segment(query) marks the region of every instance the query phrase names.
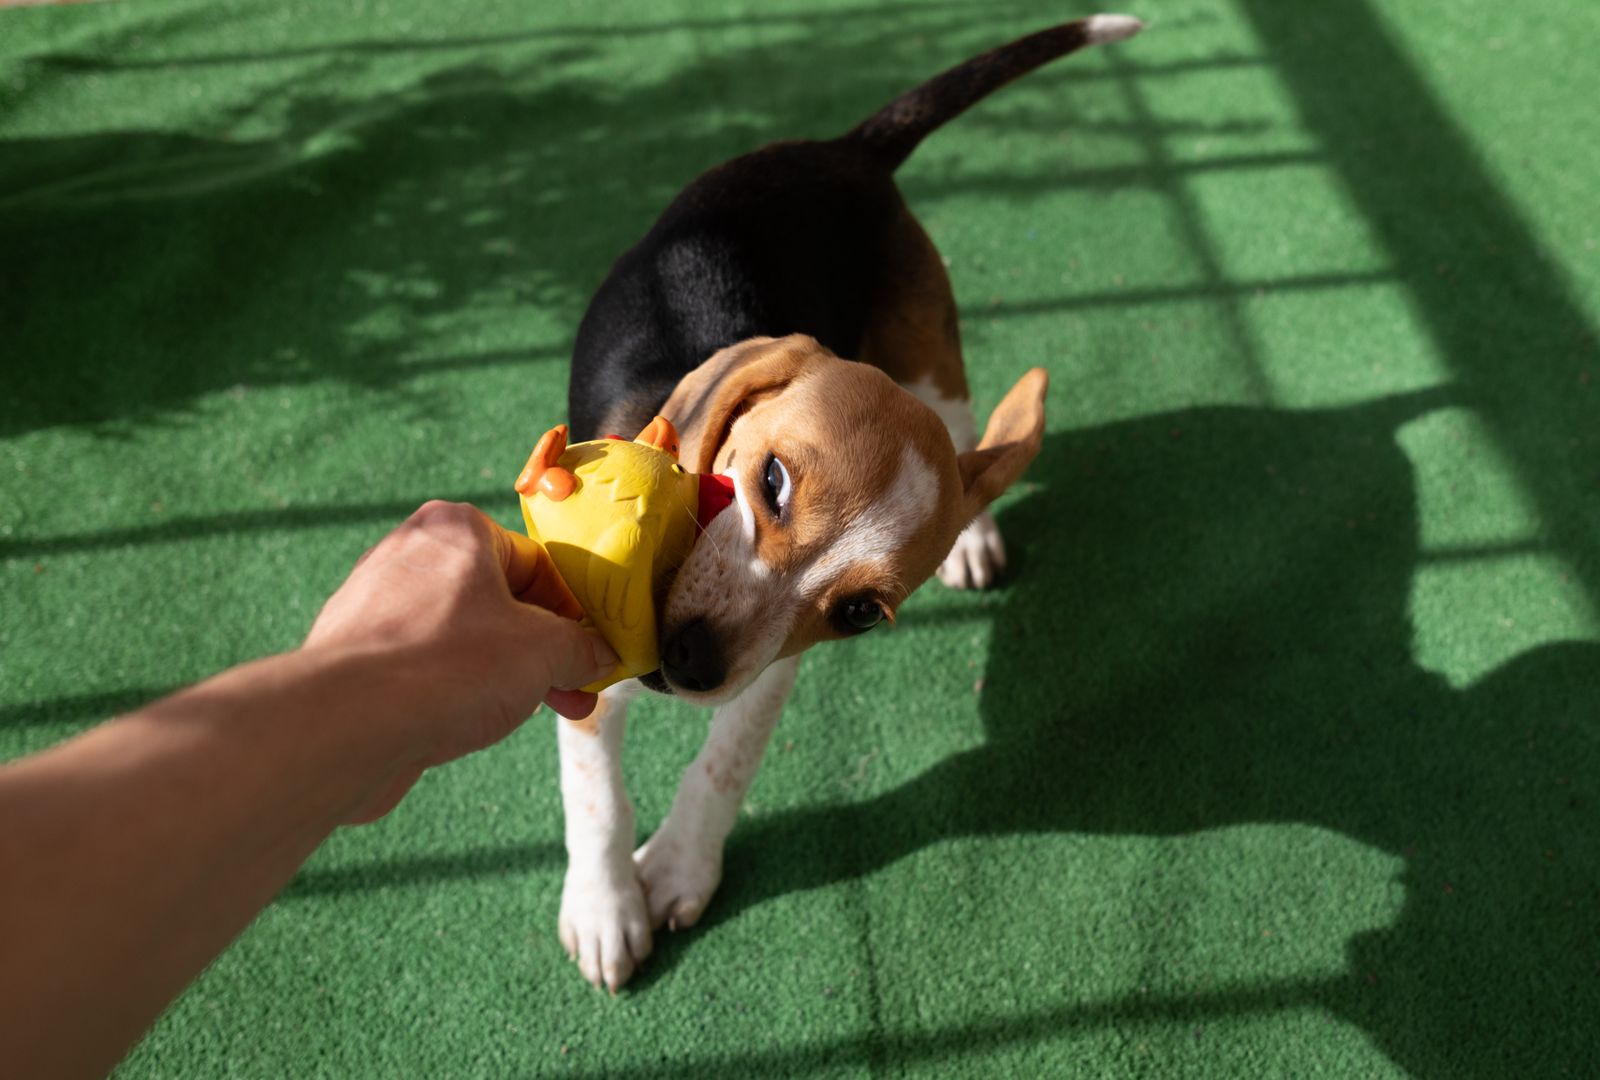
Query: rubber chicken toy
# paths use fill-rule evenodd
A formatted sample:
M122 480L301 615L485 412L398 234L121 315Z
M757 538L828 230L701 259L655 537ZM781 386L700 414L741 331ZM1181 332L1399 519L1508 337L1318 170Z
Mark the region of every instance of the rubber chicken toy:
M594 692L621 680L655 671L660 665L657 626L657 596L711 519L732 501L733 483L724 476L688 473L678 462L678 434L669 421L657 415L631 443L617 436L567 445L568 428L563 424L542 435L516 483L528 535L545 546L555 566L594 626L618 655L619 665L608 675L581 689Z

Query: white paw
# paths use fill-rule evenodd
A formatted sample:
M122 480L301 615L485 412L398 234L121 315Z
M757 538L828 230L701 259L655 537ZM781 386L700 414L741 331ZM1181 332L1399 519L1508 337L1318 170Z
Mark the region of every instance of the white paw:
M673 931L695 925L721 881L721 843L700 843L680 837L670 829L670 820L660 831L635 853L634 859L644 891L652 926L659 927L664 924Z
M599 868L583 871L569 866L564 885L559 920L559 938L585 979L598 988L603 986L613 993L626 982L652 951L652 933L640 884L630 863L613 869Z
M997 525L988 511L984 510L961 532L939 569L938 576L945 585L956 589L986 588L993 583L1005 567L1004 545Z

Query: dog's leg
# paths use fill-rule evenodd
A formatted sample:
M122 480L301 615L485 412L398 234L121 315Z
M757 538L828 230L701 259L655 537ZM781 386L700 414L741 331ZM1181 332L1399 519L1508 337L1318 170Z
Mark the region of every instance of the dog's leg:
M998 526L989 510L985 507L961 532L937 572L942 582L953 589L988 588L1005 569L1005 548Z
M697 922L720 882L724 841L732 828L763 757L765 748L794 684L799 657L789 657L772 663L741 695L715 710L710 734L698 756L685 773L666 820L647 843L635 855L653 926L667 925L674 930L690 926Z
M647 909L631 856L635 835L633 808L623 784L621 753L628 702L640 691L637 683L630 680L605 690L589 720L595 724L593 731L558 717L557 726L568 863L559 916L559 938L589 983L616 991L652 951L652 938Z

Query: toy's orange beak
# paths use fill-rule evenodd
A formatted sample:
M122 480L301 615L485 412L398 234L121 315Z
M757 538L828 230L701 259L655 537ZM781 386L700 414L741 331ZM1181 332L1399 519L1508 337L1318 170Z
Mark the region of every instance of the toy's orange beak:
M714 517L734 501L734 483L730 477L717 474L700 474L697 522L700 530L704 531Z

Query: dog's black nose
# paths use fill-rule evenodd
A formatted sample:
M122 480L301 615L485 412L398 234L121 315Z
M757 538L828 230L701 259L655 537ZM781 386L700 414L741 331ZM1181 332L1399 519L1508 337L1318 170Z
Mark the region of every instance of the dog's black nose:
M726 680L726 665L718 638L704 619L696 619L668 630L662 650L662 673L674 684L689 692L709 692L719 687Z

